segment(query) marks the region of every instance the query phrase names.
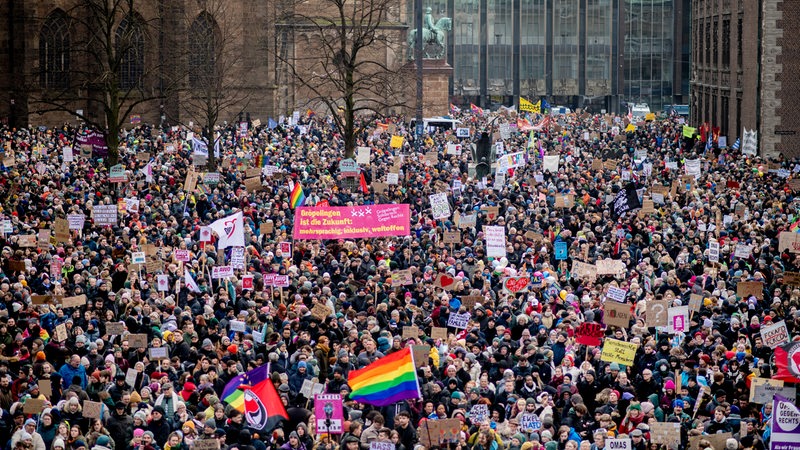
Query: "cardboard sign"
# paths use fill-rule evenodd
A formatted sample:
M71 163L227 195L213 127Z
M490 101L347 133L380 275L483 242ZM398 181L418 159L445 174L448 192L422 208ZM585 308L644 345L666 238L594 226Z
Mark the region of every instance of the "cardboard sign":
M597 275L623 275L626 271L626 267L624 262L620 260L613 260L608 258L603 260L598 260L596 263L597 271Z
M65 324L60 324L55 326L55 340L59 342L65 342L68 337L66 326Z
M260 177L254 177L252 178L248 178L244 180L245 188L248 192L256 192L264 188L263 187Z
M38 399L32 398L28 398L23 405L23 412L26 414L38 414L42 412L44 408L45 404L45 400Z
M195 439L192 444L193 450L220 450L220 443L218 439L212 438L210 439Z
M782 283L786 285L800 286L800 272L784 272L782 275Z
M402 286L409 285L413 284L413 275L411 269L407 269L403 270L399 270L392 273L391 278L393 286Z
M668 326L668 312L671 302L668 300L655 301L657 300L647 300L646 319L646 323L648 327L664 327Z
M690 301L688 306L690 311L694 312L698 312L702 308L704 300L703 296L698 294L691 294Z
M103 403L85 400L83 403L83 417L88 418L101 418L102 404Z
M473 296L463 296L459 297L462 305L468 310L473 309L477 303L481 303L485 300L483 296L477 295Z
M17 242L18 246L22 248L33 248L37 247L37 235L19 235Z
M587 281L594 281L597 277L597 266L594 264L589 264L579 261L573 260L572 270L571 273L574 277Z
M764 345L768 346L769 348L774 349L779 346L788 342L789 342L790 338L788 330L785 321L782 320L769 326L762 326L760 332Z
M788 231L784 231L779 234L779 251L783 252L783 251L788 249L790 253L800 253L800 233L797 233Z
M469 416L473 423L480 423L486 420L489 416L489 412L488 405L482 404L476 404L470 409Z
M665 444L669 446L678 445L680 442L681 436L680 429L681 423L653 422L655 423L650 423L650 432L651 442L661 444ZM719 448L724 450L724 445Z
M45 304L49 303L52 297L48 295L31 295L31 303L35 305L38 305Z
M574 194L557 194L555 197L555 208L571 208L575 205Z
M606 325L619 327L626 329L629 327L632 314L630 310L631 306L625 303L620 303L612 301L608 301L603 304L603 308L605 312L603 319Z
M451 291L456 289L457 285L456 279L448 274L444 274L440 273L434 281L434 287L436 287Z
M313 306L311 310L311 316L319 320L323 321L332 314L329 307L318 303Z
M759 300L763 300L763 282L753 281L741 281L737 283L737 296L743 299L747 299L751 296L755 296Z
M69 223L67 219L59 218L54 220L55 237L56 241L62 243L68 243L71 237Z
M402 332L402 337L404 340L407 339L414 339L419 337L419 328L416 326L404 326Z
M155 348L149 348L149 358L154 360L158 360L169 359L168 348L166 347L159 347Z
M477 214L473 213L468 215L461 215L460 218L459 225L458 223L459 228L463 229L476 227L477 218Z
M74 307L78 307L87 304L87 296L84 294L82 294L77 296L67 297L62 298L61 305L65 308Z
M121 322L107 322L105 324L106 334L111 335L122 335L125 330L125 324Z
M52 397L52 387L51 380L47 379L39 379L38 384L40 393L48 399Z
M229 328L231 331L244 333L247 329L247 326L245 322L237 320L231 320L229 323Z
M632 365L635 357L638 346L636 344L608 338L604 340L601 356L601 360L607 362L616 362L619 364L627 366Z
M137 349L144 349L148 347L148 339L146 334L128 334L127 338L129 345L129 347Z
M447 329L443 327L432 327L431 332L431 338L436 340L437 339L446 340L447 338Z
M452 244L461 243L462 240L460 231L444 231L443 240L444 244Z

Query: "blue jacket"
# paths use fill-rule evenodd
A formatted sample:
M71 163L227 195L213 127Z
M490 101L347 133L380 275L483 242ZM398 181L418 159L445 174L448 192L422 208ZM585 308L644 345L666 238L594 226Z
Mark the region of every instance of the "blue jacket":
M82 389L86 389L87 385L87 380L85 368L81 364L76 368L72 367L68 362L60 368L59 373L62 378L62 383L63 389L67 389L72 383L73 377L77 376L81 379L80 385Z

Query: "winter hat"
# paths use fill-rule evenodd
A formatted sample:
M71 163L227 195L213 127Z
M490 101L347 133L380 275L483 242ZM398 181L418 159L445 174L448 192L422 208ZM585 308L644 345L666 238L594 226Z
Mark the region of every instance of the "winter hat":
M133 435L135 437L140 438L143 436L144 432L144 430L140 428L138 428L134 430Z
M195 424L193 420L189 420L183 424L183 427L188 427L192 429L193 430L195 430Z
M135 391L131 393L130 398L130 402L133 403L140 403L142 400L141 395L137 392Z
M20 436L20 440L28 440L32 439L32 435L25 431L22 431L21 435Z
M60 438L56 438L53 442L53 448L58 447L65 448L64 440L63 439L59 437Z
M106 435L102 435L98 437L96 441L96 445L100 446L109 447L110 442L110 438Z
M726 450L734 450L738 449L739 445L737 440L732 438L730 438L726 440L726 442L725 446Z
M665 389L670 389L675 390L675 382L674 384L673 380L670 379L665 382Z

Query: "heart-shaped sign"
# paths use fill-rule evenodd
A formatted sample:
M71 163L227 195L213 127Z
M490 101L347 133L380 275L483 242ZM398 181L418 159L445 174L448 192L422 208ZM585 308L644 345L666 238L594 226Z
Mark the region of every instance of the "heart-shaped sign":
M800 372L800 351L795 351L791 353L791 358L794 364L795 368L797 368L798 372Z
M436 285L444 289L451 289L455 287L455 278L447 274L440 274L436 281Z
M514 294L527 290L528 285L531 280L527 277L510 277L505 279L504 284L503 283L505 289Z

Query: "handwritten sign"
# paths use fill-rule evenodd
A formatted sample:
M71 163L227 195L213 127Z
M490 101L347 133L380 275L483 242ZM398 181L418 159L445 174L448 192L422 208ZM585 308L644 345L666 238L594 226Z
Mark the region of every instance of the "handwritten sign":
M144 349L148 347L148 339L146 334L128 334L127 338L130 348L140 349Z
M447 326L455 328L463 329L467 328L469 321L471 317L471 313L467 312L462 314L455 313L451 313L448 320Z
M636 354L637 346L636 344L608 338L604 341L601 356L601 360L607 362L615 362L627 366L632 365Z
M402 334L402 338L405 339L413 339L419 337L419 328L416 326L404 326L403 329Z
M670 301L666 300L659 301L653 300L647 300L646 319L647 327L666 327L668 324L668 312Z
M411 269L407 269L403 270L399 270L392 273L391 278L393 286L402 286L409 285L413 284L413 275Z
M603 260L598 260L596 263L597 275L620 275L626 273L626 267L624 262L620 260L605 259Z
M737 283L737 296L743 299L746 299L752 296L759 300L763 300L763 282L755 281L741 281Z
M762 326L760 333L764 344L770 348L773 349L785 343L789 342L790 338L788 330L785 321L782 320L770 326Z
M61 305L65 308L74 307L78 307L87 304L87 296L84 294L82 294L77 296L65 297L61 300Z
M627 329L630 324L631 316L630 305L624 303L612 302L605 302L603 306L605 312L603 319L606 325L619 327Z
M88 418L101 418L102 404L103 403L86 400L83 403L83 417Z
M669 446L678 445L680 442L680 435L681 437L680 429L681 423L654 422L650 424L650 430L651 442L661 444L665 444ZM719 448L721 449L725 447L724 446Z
M443 340L447 339L447 329L443 327L432 327L431 330L431 338L434 339L439 339Z
M155 347L149 349L149 355L150 359L157 360L169 359L168 351L168 347Z

